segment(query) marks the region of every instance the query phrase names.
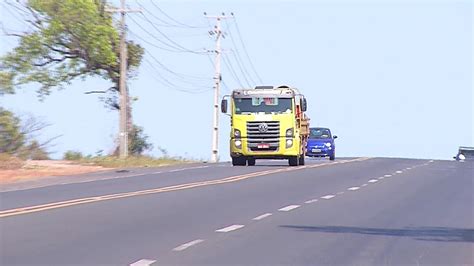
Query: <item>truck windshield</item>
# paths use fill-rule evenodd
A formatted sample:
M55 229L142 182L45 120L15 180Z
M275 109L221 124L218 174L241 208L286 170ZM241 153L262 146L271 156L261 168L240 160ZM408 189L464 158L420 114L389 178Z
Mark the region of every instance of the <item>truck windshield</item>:
M268 113L292 113L292 98L263 97L254 97L252 98L234 98L235 110L235 114L257 113L261 112Z

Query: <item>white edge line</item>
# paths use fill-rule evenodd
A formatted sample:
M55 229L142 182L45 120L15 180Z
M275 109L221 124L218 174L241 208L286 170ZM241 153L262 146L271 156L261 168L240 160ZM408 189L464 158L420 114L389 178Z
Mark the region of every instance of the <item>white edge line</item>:
M327 195L320 198L328 200L335 197L335 195Z
M232 225L230 226L216 230L216 232L220 232L225 233L240 229L244 227L244 225Z
M300 205L291 205L278 209L280 211L290 211L292 210L300 207Z
M383 176L385 177L391 177L393 175L387 174L385 175Z
M346 190L352 191L355 191L360 189L360 187L351 187Z
M132 266L146 266L150 265L155 262L156 262L156 260L142 259L140 260L135 262L129 265Z
M252 219L253 220L257 220L255 221L261 220L268 217L272 215L272 213L267 213L263 214Z
M367 182L372 183L378 182L378 180L376 179L372 179Z
M318 201L318 199L314 199L310 200L304 202L307 204L310 204Z
M190 247L200 243L204 241L205 240L199 239L195 240L194 240L179 246L173 249L173 251L182 251Z

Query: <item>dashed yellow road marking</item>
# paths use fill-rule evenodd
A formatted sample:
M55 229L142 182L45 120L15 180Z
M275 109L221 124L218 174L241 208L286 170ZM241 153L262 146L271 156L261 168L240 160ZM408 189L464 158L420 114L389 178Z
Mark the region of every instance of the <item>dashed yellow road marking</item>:
M296 167L274 169L229 177L221 179L197 182L182 184L159 188L113 194L98 196L62 201L39 205L18 208L0 211L0 218L49 210L67 207L89 203L98 202L115 199L167 192L189 189L198 187L222 184L241 181L250 178L273 174L284 172L315 168L330 165L334 165L337 163L323 163L321 164L300 166ZM354 162L367 160L371 158L364 157L356 159L344 161L345 162Z

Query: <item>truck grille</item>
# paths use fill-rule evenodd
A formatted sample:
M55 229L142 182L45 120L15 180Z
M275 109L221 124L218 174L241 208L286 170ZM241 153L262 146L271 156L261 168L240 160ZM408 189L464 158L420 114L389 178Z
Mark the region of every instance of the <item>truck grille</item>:
M248 121L247 124L247 138L248 148L252 151L274 151L278 150L279 146L280 129L280 125L279 121Z

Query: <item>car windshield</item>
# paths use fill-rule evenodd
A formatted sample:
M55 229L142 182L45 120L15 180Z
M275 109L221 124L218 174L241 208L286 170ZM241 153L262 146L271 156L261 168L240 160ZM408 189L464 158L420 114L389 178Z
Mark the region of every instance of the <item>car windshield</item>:
M264 113L292 113L292 98L263 97L253 97L251 98L234 98L235 110L235 114L246 114L263 112Z
M463 154L465 158L465 159L470 160L474 160L474 148L463 147L462 146L459 150L458 154Z
M312 139L326 139L331 138L331 133L329 129L323 128L311 128L309 138Z

